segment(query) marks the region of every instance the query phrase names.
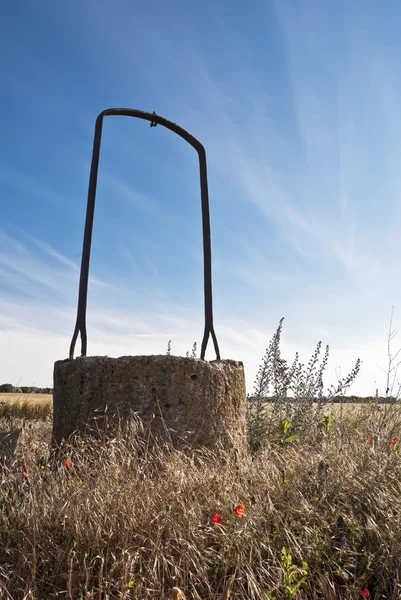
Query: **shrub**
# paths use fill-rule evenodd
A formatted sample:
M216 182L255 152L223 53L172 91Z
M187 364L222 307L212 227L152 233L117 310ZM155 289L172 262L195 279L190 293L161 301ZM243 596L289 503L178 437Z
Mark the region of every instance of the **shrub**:
M329 354L329 346L327 346L320 364L319 363L322 346L320 340L307 366L301 363L297 352L291 367L282 356L280 346L282 328L284 319L282 317L267 349L255 381L255 392L248 402L248 437L251 450L259 450L271 434L276 434L284 421L290 422L293 432L314 435L320 430L323 406L342 394L348 389L358 375L361 365L359 358L349 375L338 382L337 387L332 386L324 397L323 375L327 365Z

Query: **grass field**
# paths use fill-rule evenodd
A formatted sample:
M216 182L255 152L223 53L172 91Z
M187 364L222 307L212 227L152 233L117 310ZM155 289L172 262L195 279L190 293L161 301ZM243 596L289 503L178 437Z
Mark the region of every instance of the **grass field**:
M4 402L9 403L22 403L26 402L33 403L51 403L53 398L52 394L34 394L12 393L0 393L0 403Z
M53 394L34 394L12 393L0 393L0 405L2 402L11 403L22 403L26 402L33 403L52 403L53 398ZM359 409L367 405L367 403L349 403L346 402L342 403L328 403L324 408L325 411L331 411L336 412L342 409L354 411Z
M12 393L0 393L0 418L35 419L46 419L51 417L53 408L52 401L54 397L50 394L34 394ZM367 403L344 403L327 404L323 409L323 413L334 417L342 419L353 415L355 418L371 406ZM262 413L267 416L273 405L268 403ZM399 410L398 406L394 409Z
M387 407L382 411L366 406L356 414L350 404L343 421L338 412L333 426L314 440L301 436L291 444L268 443L262 451L237 460L221 451L199 451L192 455L164 446L149 449L144 435L118 436L102 441L84 439L73 447L65 447L58 459L49 454L52 420L31 419L24 424L13 418L13 426L21 428L16 458L0 472L0 599L15 600L104 600L108 599L137 600L317 600L398 599L401 582L401 455L398 447L401 430L398 407ZM9 429L10 419L0 419L0 431ZM175 587L183 589L184 597L172 592Z
M52 399L52 395L47 394L0 393L0 419L24 419L33 420L38 419L44 420L51 417L53 408Z

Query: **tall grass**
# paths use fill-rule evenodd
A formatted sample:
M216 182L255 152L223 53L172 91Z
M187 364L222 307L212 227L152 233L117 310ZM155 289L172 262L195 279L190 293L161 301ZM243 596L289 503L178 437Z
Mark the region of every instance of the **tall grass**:
M26 430L18 462L3 471L1 486L0 537L0 597L17 599L84 598L167 598L174 585L183 589L188 598L219 598L231 576L233 597L254 599L281 598L355 599L366 586L374 598L396 598L401 581L401 463L397 444L389 445L395 426L382 430L372 447L367 444L378 415L370 409L355 423L351 418L323 435L320 442L312 445L300 439L290 445L267 444L263 450L237 463L222 452L197 451L190 455L166 445L147 450L146 436L120 435L106 441L83 439L72 448L65 448L62 459L44 460L46 443L50 435L50 424L43 423ZM245 506L245 517L237 518L232 510L239 502ZM210 519L217 511L222 517L223 525L214 525ZM64 465L67 456L72 460L70 470ZM22 481L22 464L29 478Z
M46 420L52 416L52 404L49 402L16 401L10 402L4 402L0 401L0 419L10 420L15 419L38 420Z
M401 588L401 459L398 439L401 433L401 412L396 405L369 404L359 410L339 411L332 415L309 408L316 388L299 375L301 393L286 396L289 370L285 362L268 362L264 383L270 377L276 396L275 416L265 410L249 414L251 452L240 460L219 450L182 452L169 445L150 445L148 434L138 419L132 421L125 432L117 431L113 438L79 438L50 456L51 421L36 421L23 429L16 459L2 468L0 478L0 598L47 600L62 598L70 600L142 599L165 600L179 597L178 587L188 600L236 598L250 600L286 600L299 599L350 600L364 597L397 599ZM319 371L313 359L306 372L317 373L317 389L321 389ZM235 512L239 504L246 510L242 518ZM313 423L312 429L302 412L302 406ZM276 357L281 358L276 338ZM251 438L253 426L259 437ZM258 397L263 408L263 394Z

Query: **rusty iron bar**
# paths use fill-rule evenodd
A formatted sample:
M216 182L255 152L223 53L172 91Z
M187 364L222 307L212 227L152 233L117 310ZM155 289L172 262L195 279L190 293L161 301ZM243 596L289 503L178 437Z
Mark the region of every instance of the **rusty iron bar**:
M217 360L220 360L220 352L213 324L212 287L211 245L210 217L206 155L205 149L199 141L185 130L176 124L156 114L133 109L121 108L105 109L96 119L88 195L80 277L77 316L76 323L70 347L69 359L73 359L75 346L79 332L81 336L81 356L86 356L87 348L86 313L90 258L95 205L103 120L107 116L125 116L134 117L149 121L151 127L161 125L174 132L190 144L197 151L199 160L202 216L204 268L204 298L205 320L204 334L201 347L201 359L204 360L209 334L212 338Z

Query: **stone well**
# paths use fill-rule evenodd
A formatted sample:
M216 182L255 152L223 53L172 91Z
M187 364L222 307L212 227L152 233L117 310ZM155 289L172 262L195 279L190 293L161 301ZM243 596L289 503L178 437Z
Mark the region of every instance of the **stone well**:
M243 363L232 360L217 360L209 362L194 358L165 355L149 356L128 356L113 358L105 356L85 357L57 361L54 366L54 410L53 443L58 446L62 440L93 425L95 420L100 424L105 420L101 418L106 412L112 422L116 417L126 421L133 410L150 428L150 432L160 439L172 441L176 447L189 446L215 448L220 444L228 450L236 450L241 453L246 450L246 391Z

